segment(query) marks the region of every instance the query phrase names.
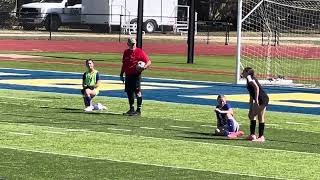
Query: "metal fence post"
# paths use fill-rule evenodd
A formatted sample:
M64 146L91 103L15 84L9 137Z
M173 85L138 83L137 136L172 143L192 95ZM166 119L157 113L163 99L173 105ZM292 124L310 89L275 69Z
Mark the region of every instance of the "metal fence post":
M53 39L52 38L52 14L48 14L50 15L49 22L49 40Z
M207 44L209 44L209 34L210 36L209 31L209 25L207 23L206 27L207 25Z
M121 13L120 18L120 25L119 29L120 27L119 32L119 42L121 42L122 26L122 19L123 15Z
M226 29L226 34L225 45L229 45L229 38L230 26L229 22L227 22Z

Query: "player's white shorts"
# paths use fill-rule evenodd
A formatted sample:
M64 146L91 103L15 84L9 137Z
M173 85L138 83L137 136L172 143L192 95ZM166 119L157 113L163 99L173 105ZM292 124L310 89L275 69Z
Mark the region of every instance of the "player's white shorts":
M229 129L231 133L232 132L238 132L240 129L239 123L234 119L230 120L233 122L229 122L232 124L230 125L232 126L228 127L232 129Z

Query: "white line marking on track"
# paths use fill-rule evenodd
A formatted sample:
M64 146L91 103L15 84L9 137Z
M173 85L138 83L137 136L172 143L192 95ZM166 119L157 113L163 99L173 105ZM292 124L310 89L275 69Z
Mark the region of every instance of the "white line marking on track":
M127 131L128 132L132 130L126 129L122 129L112 128L108 128L109 130L118 131Z
M287 178L276 177L272 176L263 176L255 175L240 173L228 172L224 171L206 170L202 169L192 168L177 166L163 165L148 163L138 162L132 161L120 160L104 158L99 158L87 156L78 155L70 154L59 153L47 151L36 150L32 150L20 148L4 146L0 146L0 148L16 150L20 151L33 152L45 154L49 154L63 156L73 157L78 158L82 158L96 160L103 160L116 162L123 163L127 163L143 165L152 166L169 168L180 169L191 170L205 172L213 172L217 173L233 175L244 176L254 177L263 178L270 178L282 180Z
M32 51L43 52L43 50L39 49L31 49Z
M10 134L19 135L26 136L30 136L34 134L25 133L13 132L9 132Z

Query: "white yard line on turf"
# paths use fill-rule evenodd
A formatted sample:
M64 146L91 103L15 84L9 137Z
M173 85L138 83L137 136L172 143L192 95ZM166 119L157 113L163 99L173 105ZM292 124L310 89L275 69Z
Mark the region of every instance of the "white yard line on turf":
M38 101L49 102L54 102L51 100L46 100L40 99L26 98L12 97L4 96L0 96L0 98L16 99L23 100Z
M279 126L279 124L271 124L267 123L266 126Z
M0 104L8 104L12 105L25 106L30 106L30 104L17 103L9 102L0 102Z
M291 122L286 122L287 124L298 125L308 125L310 124L305 123Z
M188 127L178 126L169 126L173 128L187 129L192 129L192 127Z
M128 132L132 130L126 129L122 129L112 128L108 128L108 130L119 131L124 131Z
M202 127L206 127L215 128L217 126L209 125L199 125Z
M68 133L54 131L45 131L43 132L54 134L59 134L66 135Z
M154 130L158 128L145 127L139 127L142 129Z
M261 178L269 178L282 180L283 179L288 179L286 178L277 177L271 176L265 176L255 175L240 173L229 172L210 170L199 169L193 168L183 167L177 166L163 165L148 163L139 162L131 161L120 160L104 158L98 158L94 157L86 156L71 154L59 153L47 151L37 150L32 150L14 147L4 146L0 146L0 148L16 150L20 151L33 152L45 154L49 154L63 156L73 157L78 158L82 158L96 160L103 160L115 162L124 163L128 163L142 165L152 166L169 168L180 169L191 170L205 172L211 172L223 174L232 175L245 176Z
M65 131L74 132L85 132L90 130L87 129L68 129ZM53 126L52 128L54 128Z
M8 133L16 135L29 136L34 135L32 134L26 133L12 132L8 132Z
M314 155L315 155L319 156L320 154L318 153L307 152L295 151L286 150L278 149L268 149L256 147L251 147L231 145L227 144L211 143L205 142L189 141L176 139L172 139L155 137L146 136L138 135L132 135L122 134L107 132L103 132L88 130L83 130L76 133L82 133L80 132L87 133L92 133L109 135L122 136L131 136L129 137L135 136L141 138L159 140L170 141L185 142L197 144L210 145L219 146L234 147L240 149L253 149L267 151L281 152L285 152L297 154ZM46 126L40 126L28 124L15 123L5 122L0 122L0 124L6 124L34 127L43 129L44 128L50 128L54 129L56 127ZM61 130L62 129L66 131L74 130L75 129L61 128L56 128ZM120 130L118 129L112 129L115 130ZM300 132L304 132L306 131L302 131ZM314 133L316 132L312 132L310 133Z

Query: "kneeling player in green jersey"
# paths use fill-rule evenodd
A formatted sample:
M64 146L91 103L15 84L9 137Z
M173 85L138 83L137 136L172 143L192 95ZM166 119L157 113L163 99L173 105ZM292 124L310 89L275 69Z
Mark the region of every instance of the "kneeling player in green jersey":
M94 108L93 104L92 103L92 98L93 98L99 94L100 79L99 72L94 68L94 64L93 60L89 59L85 61L87 70L83 75L82 80L82 88L81 92L83 95L83 96L85 107L84 111L88 112L92 111ZM105 109L105 107L100 107L103 109Z

